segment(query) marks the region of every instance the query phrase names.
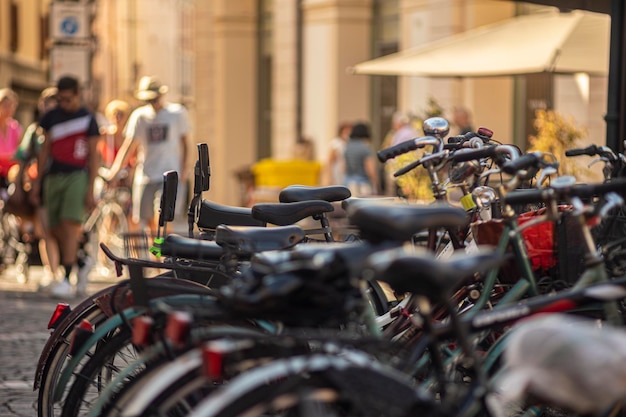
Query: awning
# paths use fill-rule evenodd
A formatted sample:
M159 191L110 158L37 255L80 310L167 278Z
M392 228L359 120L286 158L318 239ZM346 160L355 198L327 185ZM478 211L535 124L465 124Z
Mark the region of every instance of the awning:
M544 72L564 73L565 74L583 72L593 75L604 75L608 73L610 29L610 16L582 11L573 11L568 13L549 12L520 16L478 28L425 45L357 64L349 69L353 74L387 75L411 75L437 77L480 77L514 75Z

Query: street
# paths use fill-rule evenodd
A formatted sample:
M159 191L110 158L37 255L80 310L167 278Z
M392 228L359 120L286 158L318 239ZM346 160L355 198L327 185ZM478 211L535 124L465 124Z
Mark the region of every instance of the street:
M39 355L49 336L47 325L50 316L59 300L52 299L49 295L36 291L42 275L42 267L32 265L29 282L20 284L16 278L17 274L11 267L3 272L0 276L0 417L32 417L37 415L37 392L33 390L33 381ZM89 292L93 292L111 283L91 277ZM71 306L77 304L81 299L66 300Z

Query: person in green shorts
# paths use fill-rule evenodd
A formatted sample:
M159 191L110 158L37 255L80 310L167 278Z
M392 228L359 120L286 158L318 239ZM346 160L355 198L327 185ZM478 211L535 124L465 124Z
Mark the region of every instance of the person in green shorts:
M38 166L38 177L33 183L32 198L38 203L41 187L44 187L44 204L47 210L48 222L53 237L58 243L61 254L61 264L64 268L65 275L63 280L51 290L51 295L59 297L68 297L74 295L74 289L70 281L70 276L73 267L77 262L77 255L82 234L82 222L85 216L85 210L91 210L95 206L93 187L98 167L97 141L100 135L95 116L81 104L79 83L76 78L70 76L60 77L57 86L57 94L58 106L44 115L40 123L45 138L40 151Z

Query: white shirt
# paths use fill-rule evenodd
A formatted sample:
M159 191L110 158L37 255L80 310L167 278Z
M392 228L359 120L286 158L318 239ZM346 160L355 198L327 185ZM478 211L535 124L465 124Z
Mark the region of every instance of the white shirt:
M144 183L153 182L161 182L163 178L163 173L169 170L174 170L181 174L182 165L181 138L189 132L189 123L186 109L181 104L167 103L157 113L150 104L138 108L132 112L125 129L125 136L132 136L134 140L140 141L138 156L137 175L141 175L140 181Z

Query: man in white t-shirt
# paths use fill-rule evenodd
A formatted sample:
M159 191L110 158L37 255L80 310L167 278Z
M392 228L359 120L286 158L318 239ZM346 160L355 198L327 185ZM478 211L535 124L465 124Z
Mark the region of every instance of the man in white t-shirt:
M147 104L134 110L130 116L125 129L125 140L110 171L110 178L117 173L116 167L125 165L125 159L137 150L138 160L133 183L133 220L143 228L149 226L154 230L156 226L156 208L158 206L163 185L163 173L169 170L177 171L179 178L179 191L186 182L187 174L185 163L187 156L187 135L189 131L189 123L186 109L179 104L165 102L163 96L169 89L153 76L141 77L135 97ZM184 199L179 197L184 193L179 193L176 212L180 213L179 207Z

